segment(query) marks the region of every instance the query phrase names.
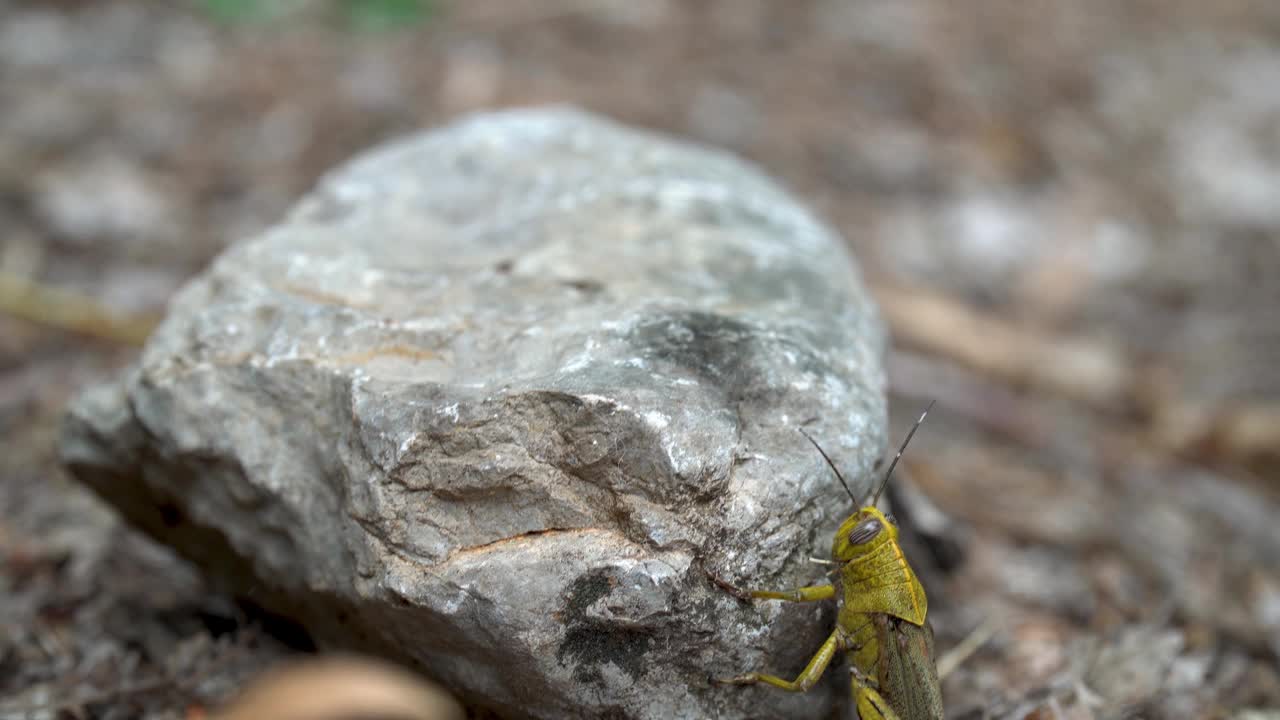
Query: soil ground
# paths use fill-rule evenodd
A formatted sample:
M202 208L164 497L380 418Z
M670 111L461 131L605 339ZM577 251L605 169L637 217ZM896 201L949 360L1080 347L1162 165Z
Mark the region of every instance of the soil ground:
M940 649L983 640L944 681L952 717L1253 717L1247 710L1280 706L1280 320L1280 4L1266 1L1109 1L743 0L439 0L414 22L378 32L352 27L329 2L312 2L270 21L210 12L235 3L122 0L0 0L0 366L0 718L193 718L278 659L297 651L240 606L207 590L193 569L131 531L59 470L52 449L62 406L79 387L109 377L135 357L137 340L174 290L229 243L270 225L328 168L379 141L478 109L565 102L737 152L761 165L845 233L890 323L896 438L931 397L939 405L909 453L898 503L918 529L912 554L924 569Z

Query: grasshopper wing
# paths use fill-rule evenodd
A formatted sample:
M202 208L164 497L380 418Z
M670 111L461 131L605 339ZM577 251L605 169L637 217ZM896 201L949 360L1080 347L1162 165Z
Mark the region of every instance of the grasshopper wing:
M933 653L933 631L927 622L922 626L882 614L876 614L875 619L881 640L882 654L878 669L880 690L902 720L943 720L944 716L940 686Z

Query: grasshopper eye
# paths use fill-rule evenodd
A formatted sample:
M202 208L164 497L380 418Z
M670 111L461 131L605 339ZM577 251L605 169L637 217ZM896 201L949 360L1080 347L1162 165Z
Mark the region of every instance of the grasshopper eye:
M882 527L881 522L875 518L869 518L857 524L849 533L848 540L852 545L860 545L869 541L879 534Z
M890 513L885 513L885 519L892 525L896 527L898 524L894 515Z

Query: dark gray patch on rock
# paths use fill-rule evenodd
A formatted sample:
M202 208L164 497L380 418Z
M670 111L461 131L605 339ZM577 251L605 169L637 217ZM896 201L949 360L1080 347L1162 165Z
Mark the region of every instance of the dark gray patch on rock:
M643 670L643 661L652 640L651 635L643 630L614 626L588 617L586 611L592 604L609 595L612 584L611 578L601 571L579 577L570 588L563 613L566 633L557 651L557 657L562 663L573 662L574 678L582 682L602 682L602 677L597 666L603 663L610 663L622 670L634 680L638 680Z

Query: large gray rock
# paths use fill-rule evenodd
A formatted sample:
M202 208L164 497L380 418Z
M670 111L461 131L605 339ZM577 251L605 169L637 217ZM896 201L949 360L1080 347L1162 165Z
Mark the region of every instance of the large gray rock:
M830 609L776 603L740 604L707 581L702 565L733 581L770 586L810 582L822 574L806 557L828 554L831 532L851 503L796 427L806 422L859 492L867 492L885 432L884 335L852 261L837 237L753 168L724 154L670 141L566 109L485 114L371 151L330 175L280 226L230 249L178 295L135 369L115 384L86 392L72 408L61 443L70 469L140 526L200 563L216 579L301 622L323 643L372 649L417 665L473 703L512 717L813 717L848 690L843 671L805 697L764 688L708 687L705 677L761 667L794 674L830 629Z

